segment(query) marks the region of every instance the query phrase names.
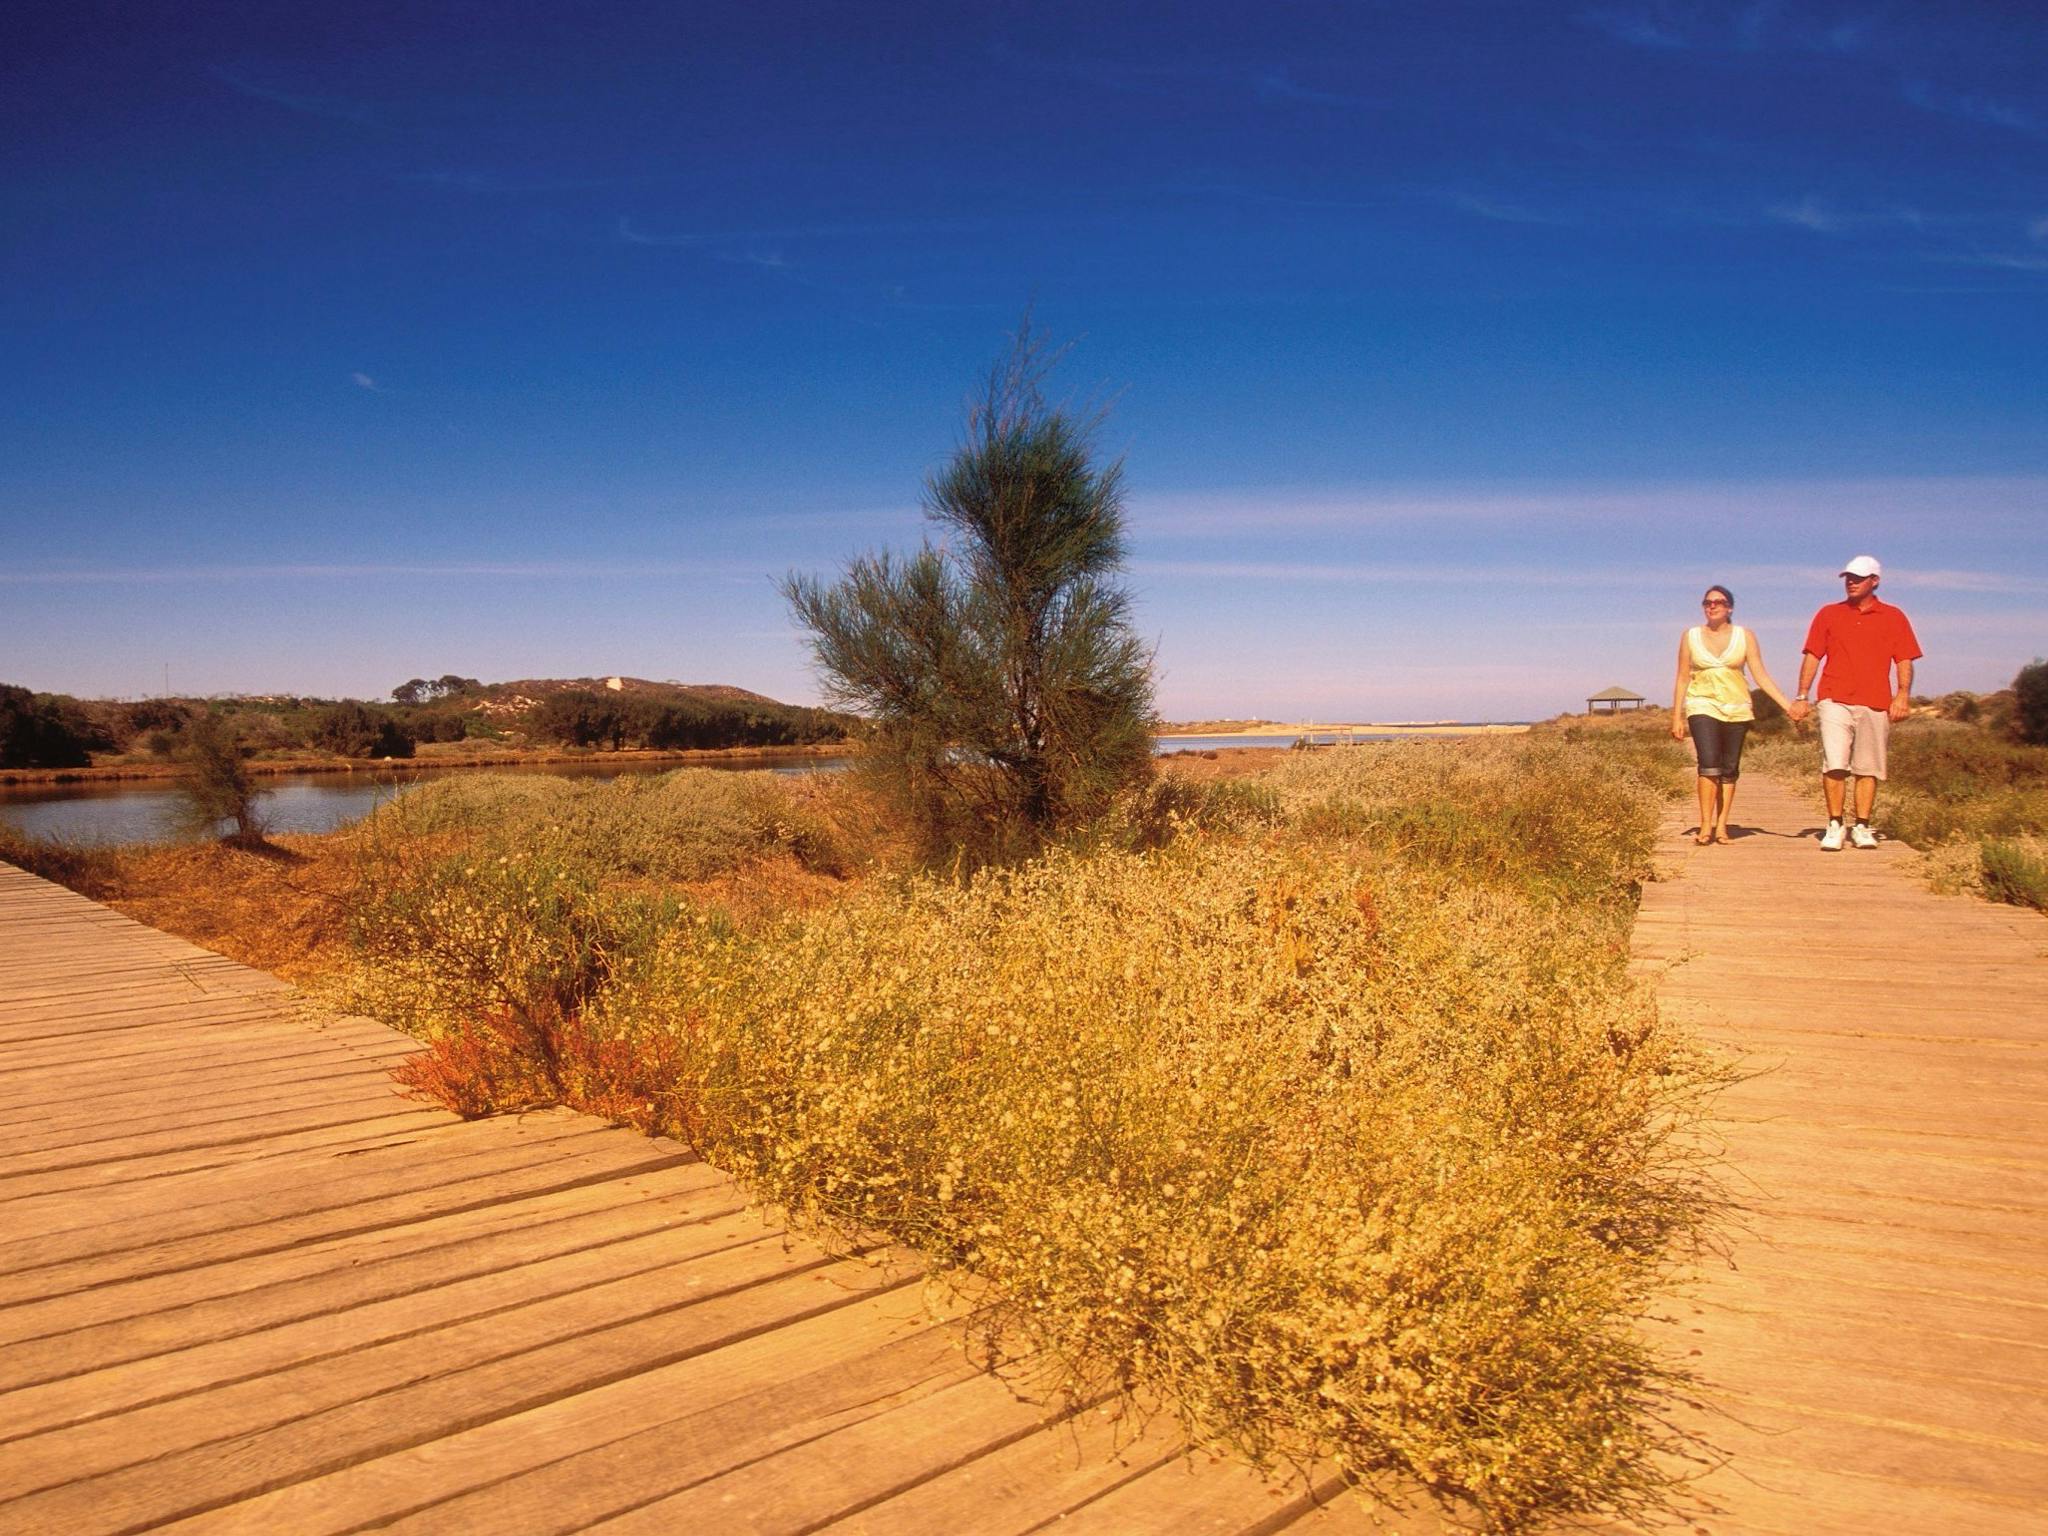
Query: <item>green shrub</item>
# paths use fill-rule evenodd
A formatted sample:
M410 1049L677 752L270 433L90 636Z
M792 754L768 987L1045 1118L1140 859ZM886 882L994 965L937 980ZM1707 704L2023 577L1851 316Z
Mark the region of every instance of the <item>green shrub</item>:
M2021 742L2037 746L2048 746L2048 661L2037 660L2018 672L2012 686L2015 699L2014 725L2015 733Z
M1126 558L1121 462L1097 463L1092 435L1100 421L1051 405L1041 393L1053 361L1026 320L969 408L961 447L926 483L925 511L944 537L905 556L886 552L854 559L835 583L792 572L781 587L808 640L826 696L865 715L872 727L859 769L912 832L928 865L962 868L1025 858L1060 836L1084 831L1152 775L1152 655L1134 627L1130 594L1121 581Z
M91 730L68 705L73 701L33 694L21 687L0 684L0 768L84 766L90 762Z
M1996 900L2048 911L2048 859L2019 843L1990 838L1982 844L1980 853L1981 879L1985 894Z
M313 722L310 735L311 744L322 750L353 758L410 758L415 750L413 741L396 719L385 712L371 709L357 701L344 700L322 711Z
M176 784L179 799L174 818L180 834L194 838L217 837L246 847L263 844L266 830L259 808L261 795L246 764L246 752L231 723L216 714L195 715L182 734L179 755L186 771Z

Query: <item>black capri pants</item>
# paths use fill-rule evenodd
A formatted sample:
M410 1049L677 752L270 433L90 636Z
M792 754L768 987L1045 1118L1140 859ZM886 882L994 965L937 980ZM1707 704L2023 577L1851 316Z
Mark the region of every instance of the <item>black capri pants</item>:
M1696 713L1688 717L1688 726L1696 751L1698 777L1732 782L1739 778L1741 757L1746 734L1752 721L1724 721L1707 714Z

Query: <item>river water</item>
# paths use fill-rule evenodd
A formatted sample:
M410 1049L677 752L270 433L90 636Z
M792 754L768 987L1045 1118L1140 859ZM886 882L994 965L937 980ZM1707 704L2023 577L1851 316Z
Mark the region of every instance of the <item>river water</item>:
M624 775L666 772L684 766L794 774L844 768L847 757L788 755L631 765L565 763L450 769L367 770L350 773L289 774L259 777L259 809L269 830L280 833L323 833L354 822L410 785L454 773L546 773L582 779L607 780ZM0 818L34 836L88 844L110 844L159 840L173 836L177 796L169 781L159 779L29 786L0 786Z
M164 779L0 787L0 818L35 836L89 844L110 844L159 840L172 836L177 793ZM667 772L685 764L670 763L621 765L567 763L490 768L370 770L353 773L296 774L262 778L261 811L270 830L282 833L321 833L354 822L411 784L453 772L544 773L601 780L628 774ZM849 758L793 755L704 760L687 766L797 774L844 768ZM1286 749L1294 737L1219 735L1159 738L1154 745L1158 753L1197 752L1235 747ZM1399 739L1391 735L1316 733L1318 743Z

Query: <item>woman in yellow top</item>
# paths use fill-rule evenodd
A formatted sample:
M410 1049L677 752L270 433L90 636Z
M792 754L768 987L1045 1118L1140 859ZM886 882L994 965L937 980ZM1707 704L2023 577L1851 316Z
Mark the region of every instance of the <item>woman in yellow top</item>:
M1679 641L1671 723L1671 736L1682 741L1689 731L1696 749L1700 823L1695 840L1699 844L1730 841L1728 826L1746 733L1754 718L1750 689L1743 679L1746 668L1760 688L1797 720L1805 713L1804 705L1789 702L1766 670L1761 650L1750 631L1731 622L1734 601L1730 590L1718 585L1708 588L1701 602L1706 622L1688 629Z

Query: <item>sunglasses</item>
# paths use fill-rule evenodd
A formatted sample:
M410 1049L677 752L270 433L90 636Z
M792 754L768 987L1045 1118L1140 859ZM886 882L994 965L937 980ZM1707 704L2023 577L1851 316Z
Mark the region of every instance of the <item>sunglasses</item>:
M1702 602L1702 608L1728 607L1732 605L1725 599L1707 599Z

